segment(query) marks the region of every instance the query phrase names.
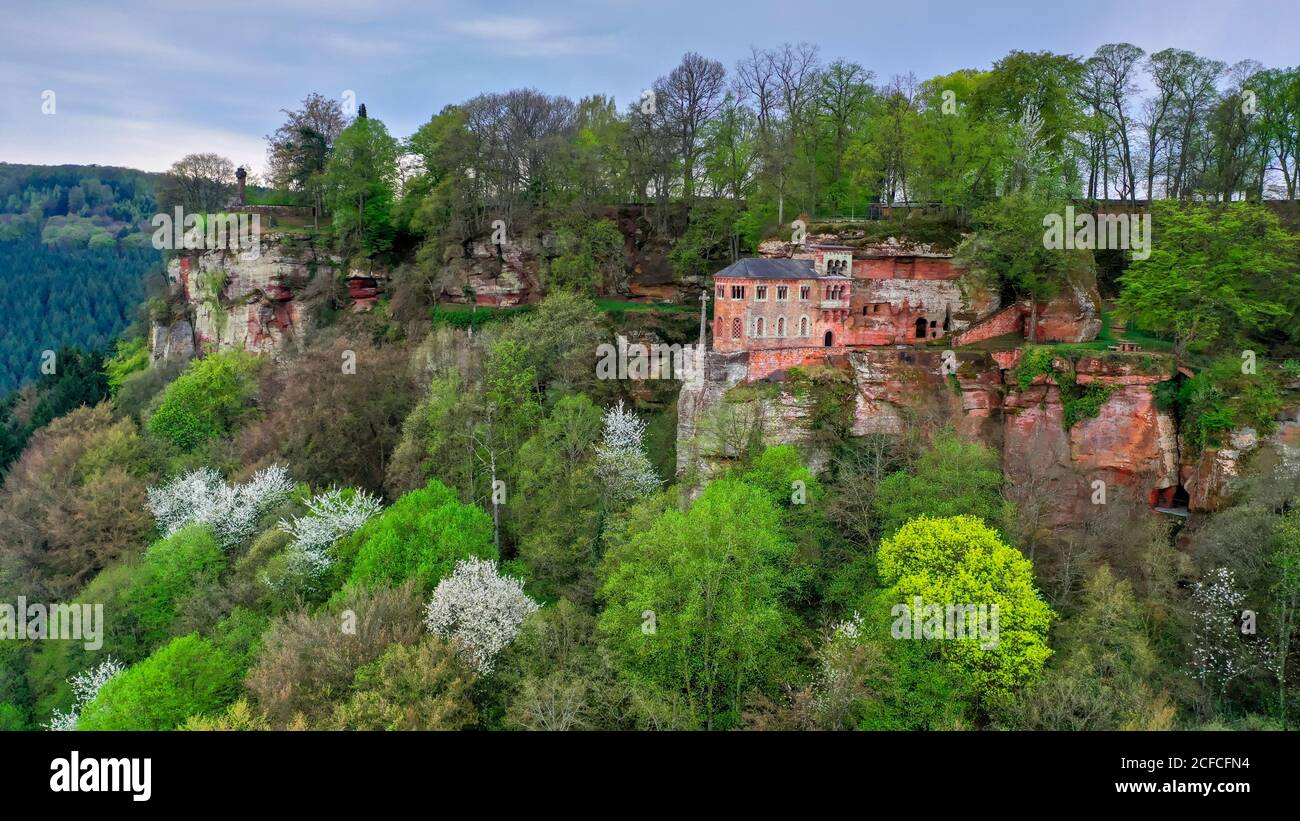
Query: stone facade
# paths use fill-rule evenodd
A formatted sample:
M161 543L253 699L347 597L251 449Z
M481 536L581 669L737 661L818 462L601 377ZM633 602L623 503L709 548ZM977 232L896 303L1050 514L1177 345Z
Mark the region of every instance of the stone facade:
M950 256L908 247L887 247L864 253L848 246L825 242L797 248L786 246L765 248L769 255L755 260L742 260L715 275L714 349L726 352L753 352L790 351L789 355L751 357L749 379L761 379L790 366L864 347L925 344L959 333L998 308L997 297L967 295L959 281L963 273Z
M845 325L851 297L852 280L845 276L824 276L815 270L810 261L746 259L715 275L713 337L715 350L723 352L779 350L833 349L845 345ZM751 373L751 379L765 375Z

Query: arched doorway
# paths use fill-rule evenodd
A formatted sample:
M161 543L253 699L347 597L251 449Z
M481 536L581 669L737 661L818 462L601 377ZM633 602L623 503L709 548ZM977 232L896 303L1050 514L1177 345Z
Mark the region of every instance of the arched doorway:
M923 317L919 317L915 323L915 338L922 339L927 336L927 320Z
M832 331L825 331L824 340L824 347L832 347L833 343L833 335Z

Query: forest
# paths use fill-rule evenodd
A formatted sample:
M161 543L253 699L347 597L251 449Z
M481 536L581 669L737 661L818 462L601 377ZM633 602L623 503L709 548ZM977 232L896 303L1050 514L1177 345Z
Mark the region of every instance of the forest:
M619 206L645 206L645 231L664 243L674 283L712 292L710 277L766 240L788 241L793 221L863 223L862 232L947 247L995 293L1039 308L1089 277L1110 319L1174 365L1155 391L1187 454L1227 449L1245 429L1267 438L1300 408L1300 237L1297 233L1300 71L1112 43L1087 56L1014 51L985 69L889 78L805 44L753 49L733 67L691 52L622 111L604 95L574 101L529 88L487 94L442 109L408 137L392 136L377 113L313 92L267 138L267 170L250 185L249 204L311 208L314 219L278 228L291 244L323 248L303 293L315 306L308 342L270 357L232 346L186 360L153 358L148 334L195 308L162 284L146 234L152 209L221 213L236 191L234 163L212 152L187 153L151 185L129 175L27 171L0 179L0 274L8 314L0 357L9 380L0 437L0 633L16 631L17 600L103 608L97 641L0 641L0 730L1135 730L1291 728L1299 720L1296 621L1300 598L1300 466L1286 449L1246 460L1221 510L1183 520L1153 512L1144 496L1118 493L1087 522L1051 529L1011 490L1005 454L960 434L949 420L917 418L901 435L855 435L852 384L834 367L791 368L786 387L809 402L810 441L824 458L753 434L738 439L723 470L679 470L678 383L598 379L597 347L625 333L690 344L700 331L699 300L631 301ZM527 305L480 306L448 263L498 230L548 247ZM1046 248L1043 215L1103 200L1152 214L1152 253ZM1109 395L1054 372L1059 357L1107 347L1025 345L1009 383L1053 382L1070 403L1070 423L1096 413ZM373 310L352 310L347 288L356 271L382 272L386 285ZM761 396L774 385L754 382L730 398ZM39 371L43 349L57 349L53 372Z

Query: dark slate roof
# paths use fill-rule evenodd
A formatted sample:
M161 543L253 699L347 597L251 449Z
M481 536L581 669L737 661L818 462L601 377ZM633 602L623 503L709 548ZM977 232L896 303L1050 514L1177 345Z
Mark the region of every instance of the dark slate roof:
M744 258L739 260L716 274L714 278L725 278L729 277L761 279L807 279L812 278L835 279L849 279L844 276L823 277L818 275L812 259L766 258Z

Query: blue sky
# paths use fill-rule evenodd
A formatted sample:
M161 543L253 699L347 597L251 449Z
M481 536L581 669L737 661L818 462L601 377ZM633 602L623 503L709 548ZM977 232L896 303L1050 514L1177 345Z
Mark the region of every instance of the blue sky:
M816 0L627 0L487 3L434 0L294 0L161 2L156 0L0 0L0 161L39 163L102 163L161 171L185 153L213 150L260 170L266 161L263 137L281 122L280 109L293 106L311 90L333 97L350 90L398 136L406 136L440 108L482 92L529 86L575 98L594 93L614 94L622 108L688 51L698 51L731 67L751 47L803 41L818 43L824 58L857 61L881 78L912 71L921 79L960 68L984 68L1012 49L1048 50L1086 56L1102 43L1127 40L1151 52L1174 45L1232 63L1249 57L1274 67L1300 63L1300 7L1295 0L1143 2L1139 0L928 2L820 2ZM42 114L42 93L54 91L55 113Z

